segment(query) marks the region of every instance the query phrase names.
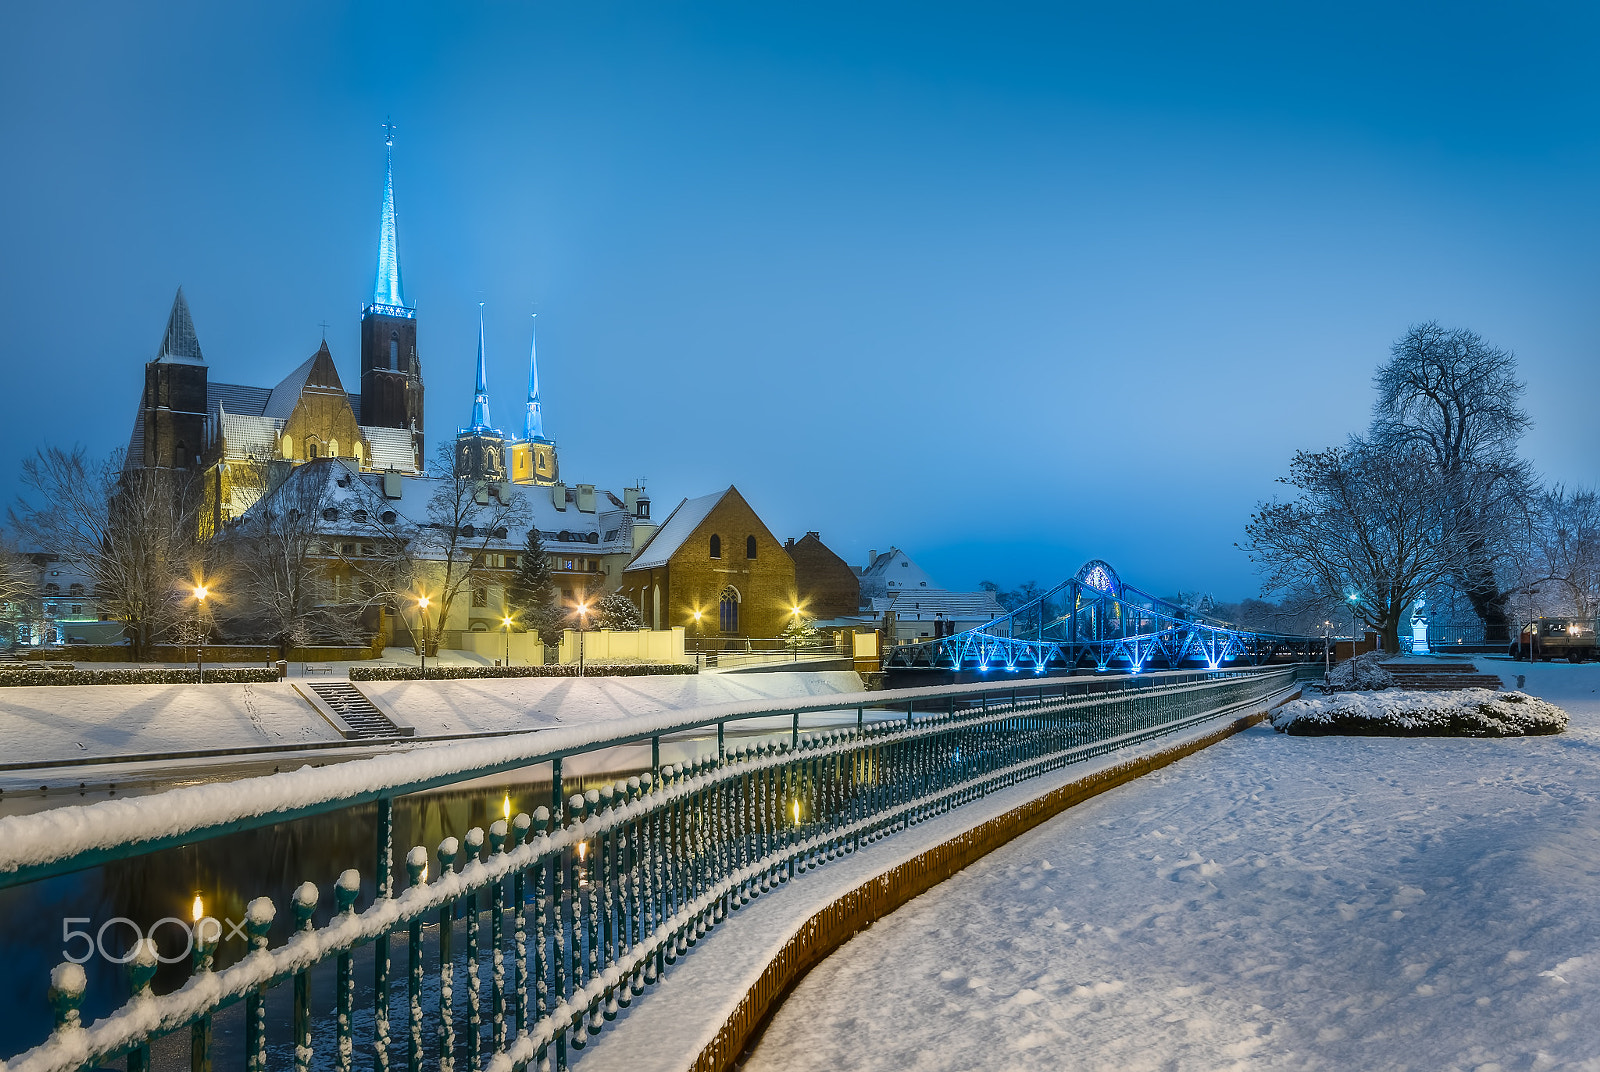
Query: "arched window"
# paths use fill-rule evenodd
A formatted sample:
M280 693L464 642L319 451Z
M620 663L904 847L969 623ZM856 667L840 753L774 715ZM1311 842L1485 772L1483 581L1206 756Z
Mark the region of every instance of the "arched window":
M389 368L392 370L398 370L399 366L399 349L398 336L397 332L392 332L389 347Z
M282 438L281 452L284 459L293 460L294 456L294 448L292 436L285 434Z
M337 439L331 439L328 443L328 456L336 458L339 457L339 445Z
M60 588L58 584L54 583L48 583L44 585L44 595L54 597L60 595Z
M79 583L74 583L69 586L69 595L74 596L81 596L85 594L85 588L83 584Z
M755 535L747 536L746 547L746 555L747 559L755 559L757 556L757 543Z
M308 437L306 441L306 456L307 460L316 460L320 455L319 449L320 445L315 439Z
M723 633L730 634L739 632L739 611L740 595L734 587L730 586L724 589L720 599L720 628Z
M712 559L721 559L721 542L719 534L711 534L709 541L709 557Z
M363 463L364 454L362 444L358 440L353 447L354 457L357 462L359 468Z

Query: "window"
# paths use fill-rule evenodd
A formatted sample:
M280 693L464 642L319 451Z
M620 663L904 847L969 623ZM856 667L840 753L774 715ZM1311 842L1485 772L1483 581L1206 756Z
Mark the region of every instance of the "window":
M472 588L471 605L476 608L488 607L488 585L486 581L475 581Z
M380 515L380 519L384 525L393 525L397 519L397 514L393 511L383 511Z
M389 347L389 368L392 370L398 370L399 349L397 332L392 332Z
M359 441L354 444L354 457L358 464L358 468L363 462L363 449L362 445Z
M79 583L72 583L69 587L69 595L74 596L81 596L85 594L85 588L83 584Z
M60 586L55 583L47 583L44 587L44 594L47 596L59 596L60 592Z
M352 521L363 524L367 522L368 518L367 511L358 509L352 513Z
M329 457L339 457L339 445L337 439L331 439L328 443L327 453Z
M723 591L720 601L720 628L723 633L737 633L739 629L739 592L730 586Z
M83 615L83 604L73 604L71 607L71 613L74 615Z
M709 541L709 557L712 559L721 559L721 543L720 536L716 534L711 534Z
M294 448L292 435L285 435L282 437L281 450L282 456L286 459L294 459Z
M314 440L307 440L306 447L306 455L308 460L316 460L319 456L319 444Z
M746 547L746 558L754 560L757 556L757 543L755 535L747 536Z
M322 510L322 516L325 521L332 522L337 520L339 516L338 508L329 507Z

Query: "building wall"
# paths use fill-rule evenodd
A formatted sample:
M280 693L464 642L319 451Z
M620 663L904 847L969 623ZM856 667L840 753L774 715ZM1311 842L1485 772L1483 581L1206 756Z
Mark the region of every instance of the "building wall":
M147 467L191 468L205 449L207 367L199 364L157 361L146 363L143 405L145 411L143 465Z
M812 532L797 541L791 541L785 546L795 564L796 582L800 603L806 616L815 619L829 619L856 614L860 604L860 578L849 565L822 542L818 533Z
M627 631L598 630L584 632L581 642L585 661L592 663L623 660L659 663L677 663L693 661L693 657L685 654L685 630L681 627L672 629ZM580 643L578 632L569 629L564 631L560 644L559 663L577 663Z
M313 440L319 444L317 457L370 458L370 447L361 437L355 417L345 394L307 389L301 396L283 428L280 438L280 455L294 462L310 458L308 443ZM282 450L287 445L293 453ZM337 444L337 451L329 449Z

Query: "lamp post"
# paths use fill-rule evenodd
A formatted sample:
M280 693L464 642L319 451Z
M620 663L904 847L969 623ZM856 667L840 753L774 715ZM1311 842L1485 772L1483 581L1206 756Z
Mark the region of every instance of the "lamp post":
M798 652L800 628L800 612L801 608L797 605L793 605L791 609L791 626L793 634L793 661L798 663Z
M502 621L505 638L505 658L504 665L508 668L510 664L509 657L509 630L512 624L512 618L504 615Z
M1325 620L1325 679L1331 671L1331 620Z
M193 594L196 601L196 645L197 683L203 683L203 654L204 630L204 602L209 593L207 587L203 584L196 584L193 589Z
M580 627L579 632L580 641L579 648L579 676L584 677L584 638L587 612L589 608L586 599L578 602L577 609Z
M1355 593L1351 593L1347 595L1347 601L1349 602L1352 615L1352 659L1354 659L1357 653L1357 612L1356 608L1360 601L1359 595Z
M419 639L419 651L421 662L421 676L425 681L426 673L427 621L427 609L430 604L429 596L423 595L418 597L417 604L421 626L421 635Z
M700 667L700 654L701 650L700 633L700 624L702 617L702 613L698 608L692 612L692 615L697 671Z

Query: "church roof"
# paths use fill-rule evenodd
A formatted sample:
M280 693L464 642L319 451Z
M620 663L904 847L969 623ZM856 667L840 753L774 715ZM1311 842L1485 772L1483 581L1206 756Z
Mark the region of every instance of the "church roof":
M392 156L393 129L386 124L386 174L380 225L380 249L374 289L373 304L400 309L407 308L403 297L398 253L397 224L393 183Z
M277 458L280 422L259 415L235 414L224 408L219 415L220 429L227 446L229 455L233 457L257 456L263 458Z
M665 566L718 504L732 489L731 485L728 489L693 499L684 499L669 515L661 527L645 545L635 559L628 564L628 570L655 568Z
M204 363L190 311L181 286L177 290L156 360L168 362Z
M274 387L260 415L282 420L288 420L301 396L309 388L345 392L325 339L318 350Z

